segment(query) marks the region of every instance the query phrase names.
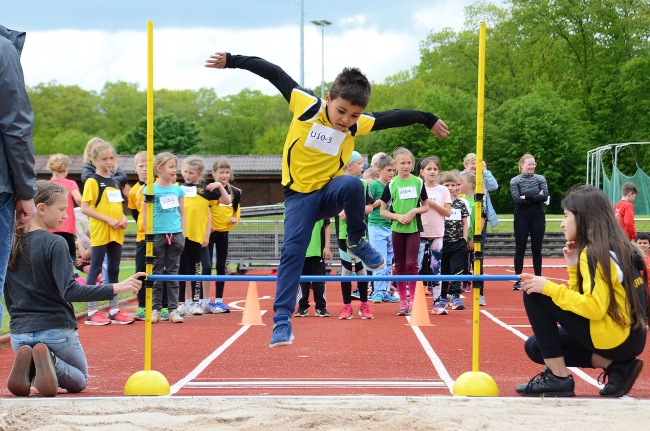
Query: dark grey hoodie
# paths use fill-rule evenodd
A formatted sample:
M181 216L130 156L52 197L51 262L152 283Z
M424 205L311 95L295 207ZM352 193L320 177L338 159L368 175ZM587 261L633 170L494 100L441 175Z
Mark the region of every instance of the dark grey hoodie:
M29 200L36 196L37 191L34 185L36 177L34 170L34 153L32 137L32 131L34 120L34 114L26 91L20 57L25 39L25 33L8 29L0 24L0 193L10 193L20 200Z

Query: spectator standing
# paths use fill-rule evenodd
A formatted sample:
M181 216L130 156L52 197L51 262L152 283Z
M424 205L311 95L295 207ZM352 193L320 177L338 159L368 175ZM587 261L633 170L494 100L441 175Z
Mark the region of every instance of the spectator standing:
M3 293L7 264L11 251L14 228L22 228L31 220L35 213L35 207L33 199L37 193L34 183L36 178L34 170L34 154L32 138L34 115L26 90L20 59L26 33L8 29L0 24L0 229L0 298ZM0 325L3 317L4 309L0 303Z
M545 216L543 205L549 197L546 180L543 176L534 173L536 166L535 158L529 154L524 154L518 164L520 174L512 179L510 183L511 194L515 204L514 217L514 231L516 247L514 261L514 268L517 275L522 274L524 257L529 235L531 240L531 249L535 276L541 276L542 266L542 248L545 231ZM521 280L514 283L512 290L521 290Z

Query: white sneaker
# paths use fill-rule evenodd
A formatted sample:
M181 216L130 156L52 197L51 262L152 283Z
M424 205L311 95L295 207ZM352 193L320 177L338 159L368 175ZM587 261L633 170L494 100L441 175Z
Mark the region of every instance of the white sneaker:
M189 313L189 314L194 315L203 315L204 313L199 303L198 302L194 302L190 308Z
M212 313L212 310L211 303L208 301L201 305L201 308L204 314L208 314Z
M184 316L187 314L187 310L184 302L179 302L177 310L180 315L180 316Z
M184 319L183 318L178 311L179 310L172 310L169 315L169 321L173 323L183 323Z

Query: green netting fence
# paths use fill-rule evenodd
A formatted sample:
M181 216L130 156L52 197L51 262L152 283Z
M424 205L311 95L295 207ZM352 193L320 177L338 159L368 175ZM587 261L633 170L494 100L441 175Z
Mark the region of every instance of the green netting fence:
M633 182L638 190L638 194L633 203L635 210L635 214L650 214L650 177L638 166L636 173L632 176L628 176L621 173L615 166L610 179L603 168L601 173L602 177L602 189L614 204L621 198L621 186L627 182Z

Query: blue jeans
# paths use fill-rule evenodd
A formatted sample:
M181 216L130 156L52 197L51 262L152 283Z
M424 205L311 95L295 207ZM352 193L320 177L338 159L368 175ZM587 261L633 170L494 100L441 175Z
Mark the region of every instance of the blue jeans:
M3 294L7 267L12 245L14 228L15 208L15 203L14 196L9 193L0 193L0 299ZM4 308L0 302L0 325L1 327L4 312Z
M346 213L348 238L350 242L358 242L363 236L366 230L364 188L362 182L356 177L343 175L334 178L321 189L310 193L294 193L287 196L285 200L285 221L284 240L281 250L281 256L278 270L274 310L277 315L291 316L295 310L297 293L299 288L300 277L311 235L316 221L336 215L343 209Z
M88 381L88 367L86 357L76 331L72 329L50 329L31 333L11 334L11 344L15 353L22 346L27 345L32 347L39 343L45 344L54 354L57 358L55 368L59 386L71 393L77 393L82 391L86 388Z
M390 228L370 225L368 228L369 242L385 259L386 263L385 267L377 271L373 271L373 275L391 275L394 253L392 239L392 232ZM373 293L386 293L389 285L389 281L374 281L373 284L374 289Z

